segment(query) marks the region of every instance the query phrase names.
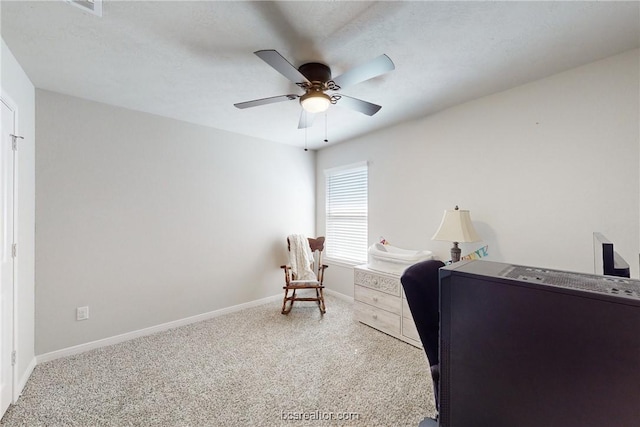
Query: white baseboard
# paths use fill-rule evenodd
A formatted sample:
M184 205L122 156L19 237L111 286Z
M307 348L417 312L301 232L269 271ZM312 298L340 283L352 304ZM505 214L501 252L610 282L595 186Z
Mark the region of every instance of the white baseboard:
M330 289L325 288L324 292L330 295L348 302L354 303L354 298L350 296L346 295Z
M14 391L13 402L15 404L20 396L37 363L36 357L34 356L20 378Z
M78 354L95 349L119 343L140 337L186 325L206 320L226 314L253 307L281 299L282 295L278 294L273 296L205 313L134 331L58 350L38 355L35 358L30 365L29 369L21 379L19 389L22 390L35 365L60 358ZM348 302L354 302L353 297L325 288L325 292L330 295Z
M273 296L201 314L134 331L62 349L42 354L36 356L34 365L46 362L60 358L78 354L95 349L119 343L140 337L186 325L206 320L230 313L257 306L281 299L282 295L278 294Z

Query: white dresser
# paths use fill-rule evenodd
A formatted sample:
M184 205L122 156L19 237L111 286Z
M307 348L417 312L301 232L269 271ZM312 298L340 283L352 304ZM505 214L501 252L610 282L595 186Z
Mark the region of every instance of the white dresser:
M366 265L354 266L354 304L356 319L363 323L417 347L422 347L400 280L400 274L386 273L369 269Z

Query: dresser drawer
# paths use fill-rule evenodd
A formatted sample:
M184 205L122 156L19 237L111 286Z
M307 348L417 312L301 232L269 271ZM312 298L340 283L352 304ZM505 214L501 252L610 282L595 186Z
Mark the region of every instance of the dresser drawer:
M355 315L357 320L384 332L394 335L400 335L401 323L401 319L400 315L394 314L358 301L355 301L354 306Z
M407 301L406 298L403 298L402 301L402 313L404 318L411 319L412 322L413 320L412 314L411 312Z
M402 336L416 342L412 343L417 346L421 346L421 341L411 312L407 301L403 291L402 308Z
M354 271L354 280L355 284L370 288L396 296L400 296L400 288L401 286L399 278L386 276L367 271L356 269Z
M354 290L354 300L365 303L375 307L380 308L398 315L402 314L402 306L400 298L372 289L359 285L355 285Z
M420 338L414 322L412 318L403 317L402 322L402 335L420 343Z

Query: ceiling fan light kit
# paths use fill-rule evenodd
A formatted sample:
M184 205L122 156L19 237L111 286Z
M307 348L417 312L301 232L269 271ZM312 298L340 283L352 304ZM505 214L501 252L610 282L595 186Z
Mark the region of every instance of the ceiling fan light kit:
M331 98L326 94L319 90L311 90L306 93L300 97L300 103L305 111L312 113L318 113L326 111L331 103Z
M327 94L326 91L338 91L347 86L353 85L379 76L395 69L394 64L388 56L382 55L356 67L335 78L332 79L331 70L327 65L315 62L306 63L297 68L290 63L275 50L261 50L254 53L282 75L306 91L303 95L288 94L233 104L237 108L242 109L300 98L302 109L298 127L300 129L310 127L313 122L313 115L327 110L329 106L343 100L341 104L346 107L370 116L380 110L381 106L362 100L337 93Z

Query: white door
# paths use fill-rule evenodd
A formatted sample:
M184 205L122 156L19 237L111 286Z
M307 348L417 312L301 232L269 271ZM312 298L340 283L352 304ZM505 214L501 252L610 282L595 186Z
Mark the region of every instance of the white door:
M1 283L0 304L1 339L0 346L0 417L4 414L12 400L14 380L14 364L12 360L12 354L14 350L14 246L14 241L15 152L13 148L13 143L15 131L15 111L3 97L0 103L2 107L0 161L0 268Z

